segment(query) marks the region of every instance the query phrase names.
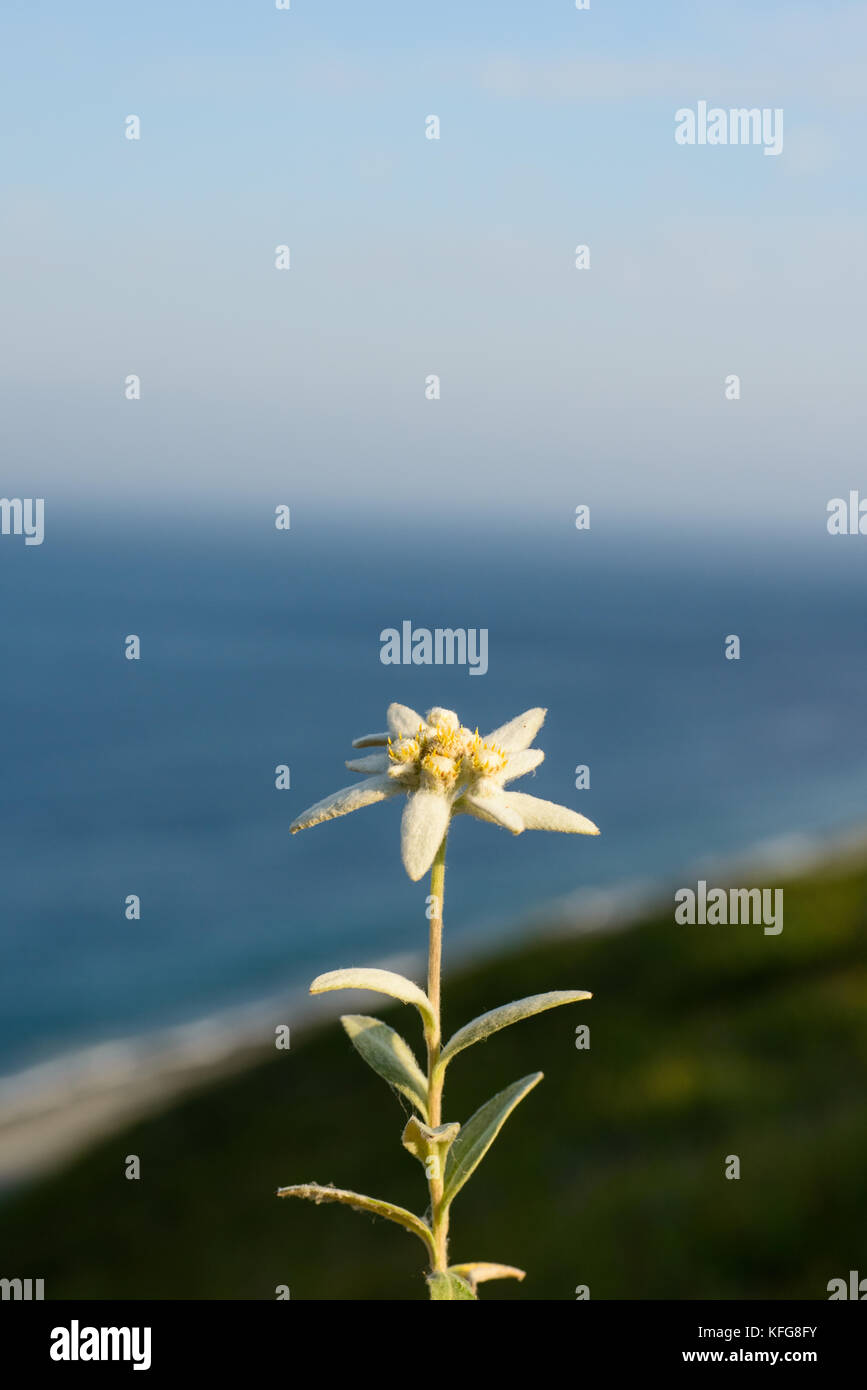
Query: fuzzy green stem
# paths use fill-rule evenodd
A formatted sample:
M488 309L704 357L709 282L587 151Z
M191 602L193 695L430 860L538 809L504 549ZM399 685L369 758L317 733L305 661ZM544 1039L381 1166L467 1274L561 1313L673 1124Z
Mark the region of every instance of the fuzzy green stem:
M429 943L428 988L427 992L433 1008L434 1022L426 1033L429 1124L433 1129L442 1123L442 1094L444 1077L438 1066L441 1047L441 978L443 903L447 830L432 864L430 890L431 898ZM434 1242L433 1272L444 1272L447 1267L448 1211L443 1204L444 1175L438 1172L429 1176L431 1219Z

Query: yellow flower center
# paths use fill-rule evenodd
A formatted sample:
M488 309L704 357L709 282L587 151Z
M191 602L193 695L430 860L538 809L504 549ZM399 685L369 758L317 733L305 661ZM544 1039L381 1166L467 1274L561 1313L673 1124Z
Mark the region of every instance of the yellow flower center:
M421 768L431 778L447 787L453 786L457 780L460 767L459 761L430 750L424 754L420 761Z
M417 739L406 738L402 736L394 745L389 737L388 742L388 754L392 761L401 764L411 763L418 760L420 752L420 747Z
M489 745L478 740L474 745L470 756L473 769L478 774L483 776L496 775L506 767L507 755L502 749L495 745Z
M399 767L415 766L419 772L435 782L451 789L461 777L468 783L478 777L496 776L505 769L508 759L506 752L497 745L485 743L478 734L461 725L453 718L449 720L441 720L431 727L420 726L415 737L401 736L394 741L388 739L388 752L390 760Z

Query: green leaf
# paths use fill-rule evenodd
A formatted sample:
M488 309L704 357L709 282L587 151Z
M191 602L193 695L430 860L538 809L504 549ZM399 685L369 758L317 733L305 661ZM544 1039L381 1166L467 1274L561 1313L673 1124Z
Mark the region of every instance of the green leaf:
M443 1049L439 1062L439 1069L443 1070L456 1054L471 1045L512 1024L557 1006L589 999L593 996L588 991L554 991L529 997L497 1008L476 1018L455 1033Z
M293 1196L310 1200L317 1204L324 1202L334 1202L347 1205L356 1210L383 1217L403 1227L420 1238L432 1254L434 1250L432 1232L425 1222L407 1210L384 1201L343 1189L313 1183L295 1185L278 1189L277 1197Z
M410 1047L398 1033L376 1018L359 1015L346 1015L340 1019L354 1046L367 1063L392 1086L409 1099L426 1121L428 1117L427 1106L427 1082Z
M477 1300L477 1296L469 1282L458 1275L451 1272L437 1272L426 1277L431 1301Z
M317 977L309 987L309 993L314 994L341 989L363 989L382 993L418 1007L427 1028L434 1028L434 1011L427 994L417 985L408 979L391 971L372 968L351 968L327 972Z
M402 1135L402 1145L424 1165L432 1154L439 1160L439 1171L436 1176L442 1171L447 1152L460 1130L460 1125L454 1122L431 1128L419 1120L416 1116L412 1116L408 1122Z
M470 1262L449 1267L448 1273L457 1275L467 1280L474 1292L480 1283L495 1279L512 1278L522 1282L526 1275L525 1271L515 1267L495 1263L483 1262Z
M444 1186L444 1203L449 1205L485 1155L508 1117L523 1098L543 1078L543 1073L537 1072L512 1084L483 1105L463 1127L452 1145L447 1158Z

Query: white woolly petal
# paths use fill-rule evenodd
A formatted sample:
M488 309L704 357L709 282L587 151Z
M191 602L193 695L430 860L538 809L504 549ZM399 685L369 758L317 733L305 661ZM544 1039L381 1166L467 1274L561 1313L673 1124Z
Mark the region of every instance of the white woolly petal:
M336 817L341 816L399 793L402 789L399 783L395 783L386 776L375 776L334 793L312 806L293 821L290 827L292 833Z
M426 712L425 718L428 725L435 726L442 725L447 728L457 730L460 725L460 721L456 713L441 707L433 707Z
M386 732L374 734L356 739L352 741L352 746L356 748L361 748L373 746L387 746L389 735L387 731Z
M532 771L544 760L545 755L542 749L528 749L509 755L506 767L499 779L503 782L507 782L527 774Z
M410 794L403 813L401 829L401 850L404 867L412 880L417 881L430 869L448 826L451 810L451 801L445 791L422 788Z
M392 763L389 768L388 775L389 779L393 779L398 781L404 785L404 790L408 783L414 786L418 785L419 781L419 771L417 765L413 763Z
M391 703L387 711L387 722L391 736L415 737L421 724L423 726L425 722L420 715L409 707L396 703Z
M476 792L467 792L460 800L455 809L510 830L514 834L520 834L525 829L523 820L519 813L509 806L507 800L508 794L500 791L489 795L482 795Z
M528 794L508 791L503 793L504 798L510 808L520 816L526 829L550 830L568 833L589 834L596 835L600 831L589 819L566 807Z
M377 753L346 761L345 765L350 771L369 774L386 773L391 765L390 759L387 753Z
M543 724L547 711L541 707L529 710L487 735L483 741L488 744L493 744L508 752L517 752L527 749Z

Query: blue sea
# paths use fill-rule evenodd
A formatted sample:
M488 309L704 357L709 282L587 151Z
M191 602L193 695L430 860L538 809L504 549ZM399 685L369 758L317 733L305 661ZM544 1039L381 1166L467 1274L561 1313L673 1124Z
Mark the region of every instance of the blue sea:
M0 537L2 791L0 795L0 1074L107 1040L144 1036L304 984L323 969L388 960L425 943L424 885L408 881L399 859L399 801L378 805L290 838L288 824L304 807L355 779L343 768L353 737L383 728L388 701L449 707L483 732L540 703L550 712L538 740L547 761L517 788L574 806L601 826L599 838L530 833L517 837L461 817L451 836L446 898L447 944L489 939L572 890L671 880L705 857L740 853L777 836L824 837L867 820L865 539L815 536L784 547L777 538L703 545L577 533L567 524L542 530L406 519L346 523L294 514L288 533L264 518L162 520L129 510L111 518L47 514L45 543L28 549L19 537ZM466 668L381 664L380 631L408 620L420 627L486 628L489 636L489 672L473 677ZM141 660L124 659L124 638L140 636ZM741 637L740 661L723 657L729 634ZM125 899L140 896L141 920L126 920ZM290 767L291 788L276 790L275 768ZM575 789L576 766L590 767L590 788Z

